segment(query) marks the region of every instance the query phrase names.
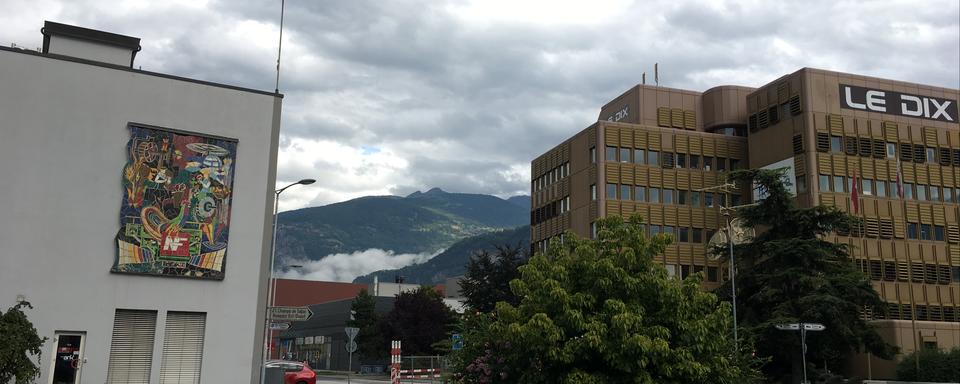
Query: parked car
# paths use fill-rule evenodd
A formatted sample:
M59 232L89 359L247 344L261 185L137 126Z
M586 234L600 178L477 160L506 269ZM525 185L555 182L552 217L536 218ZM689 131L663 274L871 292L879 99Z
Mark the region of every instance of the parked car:
M302 362L278 360L268 361L265 367L269 368L278 367L284 370L284 384L316 384L317 375L306 362Z

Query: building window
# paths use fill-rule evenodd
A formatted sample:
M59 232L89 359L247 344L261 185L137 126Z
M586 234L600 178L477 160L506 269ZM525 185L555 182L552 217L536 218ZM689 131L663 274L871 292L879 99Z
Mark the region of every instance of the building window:
M566 211L568 211L571 209L570 202L570 198L571 197L567 196L564 199L565 203Z
M949 203L951 203L955 201L953 201L953 197L952 188L946 187L944 187L942 191L943 191L943 201Z
M797 193L806 193L807 191L807 186L806 179L805 175L799 175L796 178Z
M906 199L914 199L914 193L913 184L909 183L904 183L903 186L903 198Z
M650 187L649 190L649 202L654 203L660 203L660 189L658 188Z
M918 233L918 224L916 223L907 223L907 238L910 239L917 239L919 238Z
M606 187L606 198L611 200L613 199L617 199L617 189L618 189L616 184L607 184Z
M597 194L596 185L594 184L593 183L590 187L591 195L591 200L596 201L597 199Z
M716 170L722 172L727 170L726 158L717 157L716 160Z
M936 186L929 186L929 196L931 201L936 201L934 202L940 201L941 197L940 196L940 187Z
M931 163L935 163L936 161L936 150L937 149L928 147L927 149L926 147L926 162Z
M703 159L704 166L703 169L707 171L711 171L713 168L713 159L712 157L704 156Z
M679 228L678 229L678 238L680 242L689 242L689 229L685 227L681 227Z
M645 151L642 149L634 149L633 154L633 159L634 163L639 164L643 164L645 157Z
M708 268L707 266L707 273L706 280L709 282L717 282L718 280L718 268L713 266L709 266Z
M702 233L702 229L700 228L693 228L692 230L691 239L693 243L702 243L703 241Z
M617 158L617 147L607 146L606 149L606 158L605 156L606 161L611 162L615 162L617 161L616 156Z
M827 175L820 174L819 177L819 187L822 193L823 192L827 192L831 190L830 177L831 176Z
M681 279L685 279L690 273L690 266L688 265L681 265Z
M631 200L631 194L632 186L628 185L621 185L620 188L620 196L621 200Z
M731 194L731 199L730 206L737 206L741 205L741 196L738 194Z
M672 226L665 226L667 225L663 226L662 233L669 235L672 238L674 238L674 227Z
M944 228L943 226L934 225L933 228L933 239L936 241L945 241L945 237Z
M654 166L659 165L659 152L657 151L648 151L647 162L648 165L652 165Z
M646 201L646 188L642 186L635 186L634 191L634 200L642 202Z
M881 198L887 196L887 182L880 180L879 179L876 183L876 196Z
M874 184L872 179L862 179L861 183L862 187L862 192L860 192L864 195L872 196L873 194L873 184Z
M889 158L896 158L896 150L897 146L896 143L888 143L890 142L886 143L886 157Z
M590 227L591 238L594 238L594 240L597 236L597 226L596 222L591 222Z
M591 163L597 163L597 155L595 146L590 148L590 153Z
M692 191L690 194L690 205L693 207L700 207L701 196L701 192L697 191Z
M163 352L160 375L160 384L200 383L201 365L203 353L206 313L168 311L166 319L166 327L164 335Z
M674 196L674 190L672 189L663 189L662 192L663 203L666 204L673 204Z
M842 153L842 137L840 136L831 136L830 139L830 151L833 153Z
M713 207L714 205L713 197L713 193L708 192L704 192L704 207Z
M156 329L157 311L117 309L115 315L108 362L107 383L149 383Z
M733 171L737 170L741 168L740 165L741 161L738 159L730 159L730 169Z
M678 266L671 264L666 264L665 267L668 277L672 278L676 277L677 268L676 267Z
M632 162L630 158L632 150L629 148L620 148L620 162L625 163L627 163Z
M651 236L654 236L658 235L661 231L661 226L657 225L650 225L650 232Z
M688 201L687 197L688 191L682 190L678 190L677 193L677 204L682 205L686 205Z
M932 230L931 225L927 224L921 224L920 227L920 239L923 240L932 240Z
M844 192L845 177L841 176L834 176L833 191L836 192Z
M917 186L916 184L916 199L922 201L926 201L927 199L927 186L918 184Z
M689 158L689 165L690 169L699 169L700 167L700 156L696 155L690 155Z
M686 158L687 160L687 154L677 153L676 156L676 168L685 168L687 167L687 163Z

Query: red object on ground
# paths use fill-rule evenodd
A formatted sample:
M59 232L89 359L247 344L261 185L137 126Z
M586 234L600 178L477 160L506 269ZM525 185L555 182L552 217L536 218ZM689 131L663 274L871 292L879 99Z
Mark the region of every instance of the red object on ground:
M281 367L284 371L284 384L316 384L317 376L310 366L305 361L303 362L274 360L267 363L267 367Z

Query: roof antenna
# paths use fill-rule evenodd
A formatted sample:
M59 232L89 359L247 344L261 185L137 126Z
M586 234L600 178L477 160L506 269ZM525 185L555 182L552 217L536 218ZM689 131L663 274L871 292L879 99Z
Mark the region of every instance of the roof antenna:
M642 85L645 85L646 83L646 74L644 71L642 74Z
M659 87L659 82L658 67L658 63L655 63L654 70L654 79L657 87Z
M281 0L281 10L280 31L278 47L278 54L276 70L276 74L275 93L279 95L280 64L282 44L283 21L284 17L285 0Z

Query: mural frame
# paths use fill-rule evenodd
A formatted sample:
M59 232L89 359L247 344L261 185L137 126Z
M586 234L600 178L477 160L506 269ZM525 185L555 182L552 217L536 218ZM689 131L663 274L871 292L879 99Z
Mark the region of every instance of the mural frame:
M233 138L133 122L128 122L125 127L128 137L124 150L126 154L121 173L122 197L118 216L119 228L113 242L115 249L110 273L220 281L225 278L229 243L229 233L234 193L238 140Z

